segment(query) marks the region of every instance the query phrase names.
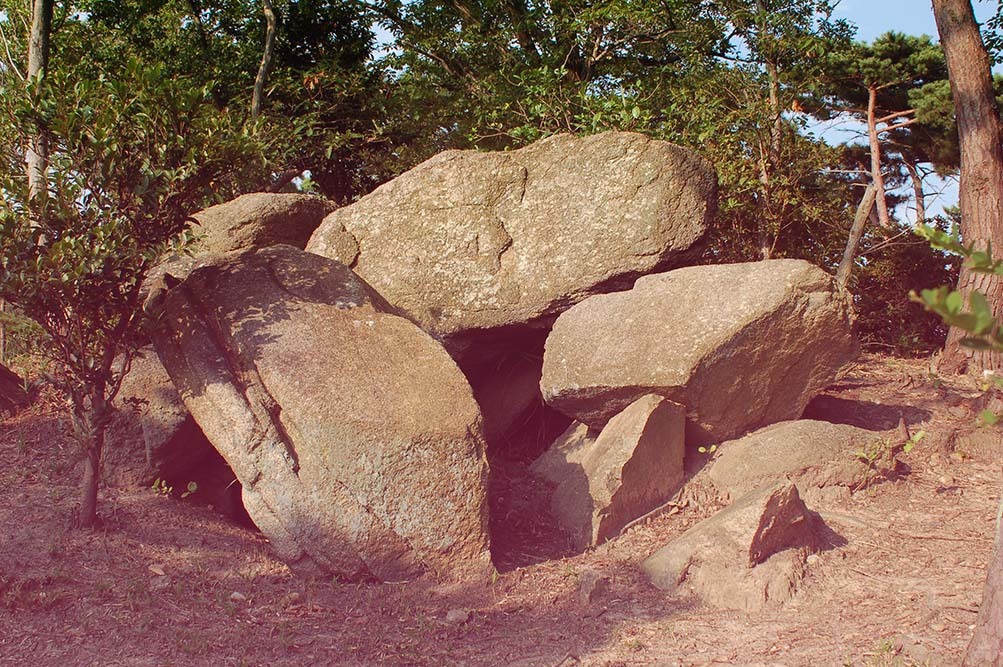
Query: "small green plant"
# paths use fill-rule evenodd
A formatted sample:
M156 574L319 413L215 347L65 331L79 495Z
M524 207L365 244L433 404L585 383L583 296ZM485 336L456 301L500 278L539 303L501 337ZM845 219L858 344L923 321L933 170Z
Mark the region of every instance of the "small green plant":
M907 454L913 450L924 438L926 434L924 430L920 430L910 436L908 440L902 445L902 452Z
M943 385L943 380L936 372L931 372L927 375L934 390L939 390Z
M640 638L632 637L625 640L624 643L625 648L635 652L643 650L646 646L644 642Z
M854 457L865 465L869 472L876 472L878 468L878 464L884 459L888 458L891 448L890 442L886 439L879 439L867 445L854 453Z
M882 468L893 469L895 464L895 455L900 451L905 454L911 452L924 438L926 434L924 430L920 430L910 436L906 441L899 444L887 438L882 438L874 441L854 453L854 457L865 465L869 474L875 474L881 472Z
M174 487L165 480L161 478L157 478L151 486L151 490L160 495L165 496L171 496L174 492ZM191 480L186 486L185 490L181 492L180 496L183 500L198 491L198 484Z
M864 474L854 490L859 490L868 486L876 479L880 477L886 478L894 474L898 463L896 456L899 452L907 454L913 450L925 437L925 431L919 430L903 442L895 442L888 438L879 438L853 453L853 457L864 465Z
M22 433L18 433L16 440L16 445L17 451L19 455L23 455L27 453L28 449L28 442Z
M901 648L896 646L895 642L888 640L883 640L876 646L875 650L865 654L866 660L865 667L927 667L929 663L928 661L919 662L902 653ZM848 659L843 665L853 665L854 662Z

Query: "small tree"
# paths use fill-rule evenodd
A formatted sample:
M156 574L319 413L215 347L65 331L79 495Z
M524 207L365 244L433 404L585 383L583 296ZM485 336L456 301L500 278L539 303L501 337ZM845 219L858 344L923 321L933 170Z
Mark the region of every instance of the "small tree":
M892 229L891 211L886 198L885 170L889 167L886 152L890 152L903 163L906 170L916 165L907 160L902 143L914 143L930 135L924 132L914 138L912 131L930 115L930 101L939 100L942 108L951 105L948 95L936 96L933 92L946 93L947 69L940 46L927 36L918 37L891 32L876 38L872 44L856 43L849 49L830 53L827 74L831 82L831 96L821 115L826 116L847 113L857 117L867 128L870 179L876 191L875 203L881 227ZM923 207L923 195L921 185L917 197L917 208ZM917 104L924 102L924 115L917 112ZM917 172L917 182L922 180Z
M163 70L131 61L112 77L83 78L70 71L57 71L22 82L13 77L0 78L0 276L0 294L43 328L49 340L48 353L57 371L54 379L71 399L73 432L86 461L77 524L84 527L95 524L102 447L113 400L141 336L140 286L145 273L165 251L184 242L190 212L204 204L221 173L242 161L233 157L242 149L242 138L210 103L210 91L164 76ZM39 127L46 127L50 162L44 178L45 197L34 196L24 175L23 154Z

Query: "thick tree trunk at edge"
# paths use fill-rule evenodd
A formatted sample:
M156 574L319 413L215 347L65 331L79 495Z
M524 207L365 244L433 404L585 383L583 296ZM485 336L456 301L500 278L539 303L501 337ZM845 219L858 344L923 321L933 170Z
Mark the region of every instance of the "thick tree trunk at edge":
M1003 599L1003 551L1000 547L1002 533L997 535L996 546L993 558L990 563L974 637L969 644L962 667L997 667L1003 663Z
M950 83L955 106L961 151L960 186L961 231L964 242L984 250L990 241L996 253L1003 249L1003 148L1000 143L1001 126L991 78L989 58L980 35L970 0L933 0L933 8L949 71ZM973 351L959 345L966 332L952 327L945 348L941 368L945 372L976 372L1003 368L1003 354L989 351ZM1003 316L1003 280L997 277L976 274L962 266L958 288L966 296L976 289L984 292L997 319Z
M956 113L961 151L961 174L960 201L964 242L984 249L990 241L997 251L1003 247L1003 148L1001 144L1001 125L993 89L989 58L979 32L970 0L933 0L932 4L947 64ZM1003 658L1003 556L997 538L997 549L989 569L974 635L968 647L963 664L967 667L1002 664ZM995 370L1000 368L1000 354L995 352L969 352L959 345L964 332L951 328L945 348L942 368L949 370ZM1003 281L996 277L976 274L962 267L958 288L966 295L976 288L985 292L994 315L999 319L1003 306Z

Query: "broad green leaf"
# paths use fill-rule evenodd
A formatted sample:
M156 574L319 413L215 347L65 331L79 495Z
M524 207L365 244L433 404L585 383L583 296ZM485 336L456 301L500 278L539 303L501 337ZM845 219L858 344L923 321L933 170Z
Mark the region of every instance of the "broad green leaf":
M949 313L959 313L963 305L963 299L961 293L957 291L952 291L944 298L944 305Z

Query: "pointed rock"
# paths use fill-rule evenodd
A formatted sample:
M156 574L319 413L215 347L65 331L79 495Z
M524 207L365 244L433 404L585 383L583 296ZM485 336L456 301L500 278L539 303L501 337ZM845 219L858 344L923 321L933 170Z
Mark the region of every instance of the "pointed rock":
M717 514L697 524L644 561L642 570L656 587L678 596L694 594L708 604L724 609L757 610L772 604L782 603L792 596L804 575L807 555L820 549L824 525L818 516L807 509L793 483L785 480L745 495Z
M637 400L612 419L597 437L591 438L581 425L570 429L551 452L543 456L534 466L534 473L559 483L551 501L551 510L569 534L576 548L583 549L616 537L626 524L667 501L678 488L683 479L684 437L684 409L660 396L648 395Z
M590 430L589 426L580 422L573 422L542 455L531 464L530 471L534 476L557 485L570 476L581 470L585 454L593 444L598 433Z

